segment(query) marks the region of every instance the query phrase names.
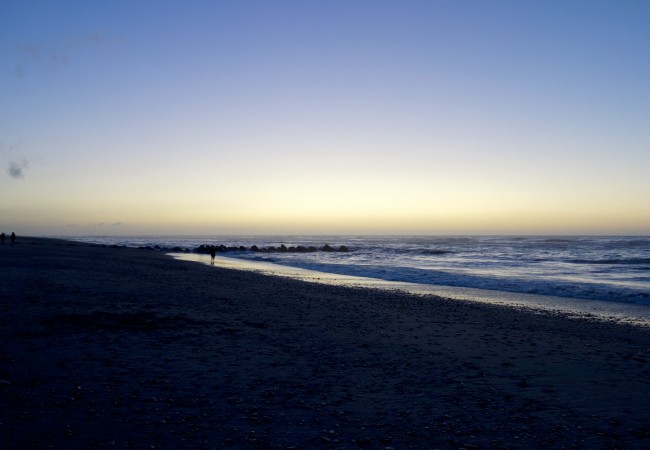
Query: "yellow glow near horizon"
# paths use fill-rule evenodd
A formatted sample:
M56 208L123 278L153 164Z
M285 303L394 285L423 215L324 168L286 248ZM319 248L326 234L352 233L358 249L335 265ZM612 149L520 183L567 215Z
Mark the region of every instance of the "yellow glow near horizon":
M36 224L35 229L53 229L55 234L164 234L221 233L378 234L567 233L647 233L650 222L650 211L639 196L630 195L629 191L638 187L633 184L605 184L578 178L559 177L552 183L539 182L532 177L512 180L506 172L491 176L475 169L431 176L424 170L401 171L397 174L381 167L365 173L342 167L339 171L314 170L291 174L278 174L261 171L218 173L204 172L200 168L190 174L181 173L171 179L164 173L140 177L130 174L118 183L110 176L81 176L53 184L44 192L38 184L28 184L0 206L5 224L24 228L26 223Z
M479 3L468 9L459 2L420 2L370 7L363 2L307 2L298 9L288 4L215 2L201 9L181 5L153 10L133 4L127 15L119 2L78 14L78 5L43 4L31 9L16 1L3 10L3 40L7 53L0 61L0 228L37 234L403 233L430 234L513 233L650 234L650 133L648 8L640 2L598 3L583 17L561 2Z

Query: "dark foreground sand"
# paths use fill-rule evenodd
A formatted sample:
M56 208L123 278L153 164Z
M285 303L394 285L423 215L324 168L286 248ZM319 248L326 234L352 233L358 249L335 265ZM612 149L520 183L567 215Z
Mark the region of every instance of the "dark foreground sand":
M314 284L179 261L159 253L134 249L112 249L62 241L24 238L15 246L0 245L0 448L353 448L650 448L650 329L542 314L489 305Z

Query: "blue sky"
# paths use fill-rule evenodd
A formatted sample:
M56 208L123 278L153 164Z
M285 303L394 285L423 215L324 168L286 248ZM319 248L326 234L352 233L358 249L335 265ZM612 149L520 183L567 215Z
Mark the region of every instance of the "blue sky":
M359 233L605 233L650 234L650 2L640 1L246 1L132 2L126 1L0 1L0 229L24 234Z

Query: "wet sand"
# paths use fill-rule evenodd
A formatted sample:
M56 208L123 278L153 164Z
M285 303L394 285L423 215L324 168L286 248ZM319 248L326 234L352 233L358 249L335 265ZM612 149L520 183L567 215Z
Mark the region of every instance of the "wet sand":
M270 275L286 277L300 280L333 285L370 288L408 293L420 296L433 296L459 300L467 300L498 305L507 305L532 310L561 313L566 316L579 316L610 321L630 323L650 327L650 306L646 305L609 301L591 300L472 288L443 286L384 280L371 278L320 272L307 269L281 265L265 261L219 256L211 263L208 255L191 253L170 253L174 258L222 267L255 272Z
M367 289L318 284L180 261L154 251L105 247L45 239L20 238L16 246L0 245L0 448L630 448L650 447L650 328L479 303Z

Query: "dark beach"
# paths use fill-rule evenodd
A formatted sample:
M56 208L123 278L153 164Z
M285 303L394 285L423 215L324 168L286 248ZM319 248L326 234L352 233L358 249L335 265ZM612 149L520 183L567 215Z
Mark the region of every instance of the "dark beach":
M486 448L649 448L650 440L650 328L493 305L367 289L323 285L176 260L156 251L106 247L41 238L19 238L17 245L0 245L0 448L32 448Z

